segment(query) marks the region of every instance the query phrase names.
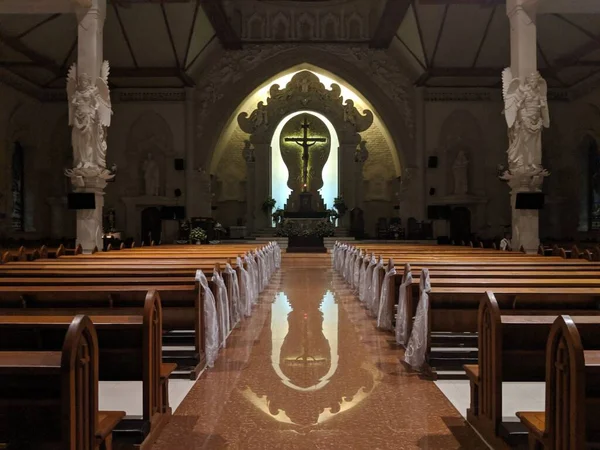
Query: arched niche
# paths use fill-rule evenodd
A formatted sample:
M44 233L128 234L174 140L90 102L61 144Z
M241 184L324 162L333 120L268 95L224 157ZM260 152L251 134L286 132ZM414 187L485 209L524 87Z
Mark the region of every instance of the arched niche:
M268 225L268 221L263 219L260 213L260 207L266 198L272 194L269 170L271 163L273 137L280 124L291 115L301 111L325 118L330 123L339 143L339 160L337 176L339 180L339 193L343 195L349 205L353 207L359 204L356 179L357 175L356 160L357 147L361 141L360 133L366 131L372 126L374 117L370 110L359 111L352 100L343 98L341 87L334 83L329 89L320 81L318 76L309 71L301 71L294 75L284 88L275 83L270 87L267 100L258 102L255 109L249 113L243 112L237 118L239 128L249 135L245 156L248 163L248 176L249 196L247 220L252 229L258 222L258 227ZM328 207L332 207L333 198L330 198Z
M306 69L327 76L361 96L368 108L375 114L375 124L380 123L385 133L385 138L391 148L396 176L400 176L404 167L415 167L419 166L414 148L414 87L402 67L386 53L368 49L353 49L336 46L274 46L248 47L244 55L225 54L198 78L196 100L197 139L203 143L195 155L196 165L210 168L211 173L215 171L231 136L237 127L237 116L249 106L249 102L260 91L271 85L275 80L287 74Z
M171 161L173 153L173 136L171 128L165 119L159 114L153 111L143 113L131 126L127 141L127 158L125 162L131 179L128 190L138 195L145 195L144 182L142 167L145 160L150 153L160 168L159 183L159 194L163 196L167 194L170 176L172 176L171 169L173 165ZM133 176L134 172L138 176Z
M454 195L455 182L454 178L453 167L461 152L465 155L468 161L468 189L470 194L483 187L482 170L484 166L485 146L480 125L476 118L469 110L455 110L444 121L441 128L439 138L439 163L444 175L443 186L445 195Z

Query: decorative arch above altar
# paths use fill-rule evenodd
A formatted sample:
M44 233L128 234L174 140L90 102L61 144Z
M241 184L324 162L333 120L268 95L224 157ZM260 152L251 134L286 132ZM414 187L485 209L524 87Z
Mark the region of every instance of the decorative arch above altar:
M355 106L353 101L349 99L345 101L341 94L341 87L336 84L331 84L331 89L327 89L315 74L309 71L301 71L295 75L283 89L277 84L272 85L266 103L262 101L258 103L257 108L249 114L245 112L241 113L237 118L240 128L246 133L251 134L250 141L254 143L266 143L270 142L277 126L285 117L299 110L315 111L325 116L331 121L339 135L341 144L358 144L360 140L360 133L369 129L373 125L374 115L370 110L359 111Z

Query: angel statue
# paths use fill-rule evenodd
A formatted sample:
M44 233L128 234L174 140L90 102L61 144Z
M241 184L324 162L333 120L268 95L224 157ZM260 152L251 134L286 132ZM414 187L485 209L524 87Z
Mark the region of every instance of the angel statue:
M523 84L519 78L513 78L511 68L506 68L503 73L503 93L505 105L504 113L509 129L509 144L508 155L509 167L516 167L520 166L529 167L539 165L541 161L541 152L542 146L541 135L543 127L549 128L550 121L547 97L547 85L545 81L537 71L528 76Z
M76 168L106 168L106 128L110 126L112 109L108 84L109 68L108 61L104 61L101 67L100 75L95 81L87 74L77 74L77 66L75 62L69 70L67 80L67 90L69 102L69 124L72 128L72 144L74 152L74 164Z

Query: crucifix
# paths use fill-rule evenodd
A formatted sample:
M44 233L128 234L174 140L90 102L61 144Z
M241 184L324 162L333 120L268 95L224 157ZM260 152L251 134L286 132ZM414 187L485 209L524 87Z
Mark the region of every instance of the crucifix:
M318 143L323 143L327 142L327 138L308 138L308 131L310 127L307 116L305 116L302 126L303 130L303 137L299 137L285 138L285 142L291 142L296 144L302 146L303 150L302 161L303 159L303 191L306 192L308 180L309 148L313 146Z

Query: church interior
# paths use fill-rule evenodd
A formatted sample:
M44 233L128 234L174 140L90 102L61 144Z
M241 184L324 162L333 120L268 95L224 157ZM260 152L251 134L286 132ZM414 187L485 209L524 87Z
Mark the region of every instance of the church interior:
M301 449L479 449L580 450L600 447L600 174L600 0L0 0L0 448L70 450Z

